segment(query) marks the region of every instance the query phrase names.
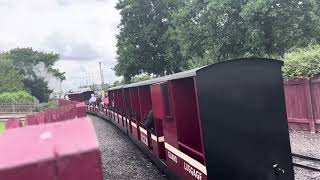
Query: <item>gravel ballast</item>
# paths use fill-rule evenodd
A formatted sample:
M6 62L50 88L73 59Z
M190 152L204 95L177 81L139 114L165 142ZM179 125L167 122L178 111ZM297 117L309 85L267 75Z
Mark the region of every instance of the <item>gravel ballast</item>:
M320 172L318 172L314 171L301 168L298 167L294 167L295 176L295 180L320 180Z
M291 130L290 133L290 137L291 147L292 153L304 155L317 158L320 158L320 133L317 133L313 134L307 131L295 131Z
M299 154L312 157L319 158L320 158L320 133L313 134L307 131L298 131L290 130L290 137L291 149L292 153ZM296 167L294 168L295 174L295 180L320 180L320 172L318 172L301 168Z
M89 115L88 117L91 119L96 131L99 142L102 155L103 170L104 180L165 180L167 179L163 173L157 169L157 167L153 164L151 162L145 154L141 152L129 138L121 131L117 127L110 123L98 117Z

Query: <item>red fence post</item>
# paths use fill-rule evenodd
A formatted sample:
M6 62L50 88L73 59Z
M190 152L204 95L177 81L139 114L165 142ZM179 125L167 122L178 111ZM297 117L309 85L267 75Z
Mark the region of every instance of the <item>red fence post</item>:
M10 119L6 122L5 127L6 131L8 129L20 128L22 125L20 119L16 117Z
M45 123L48 123L52 122L52 111L53 110L49 109L45 111Z
M36 119L36 115L32 114L28 114L30 115L26 115L25 120L27 126L33 125L37 125L38 123Z
M40 112L36 113L35 117L36 115L36 118L38 124L42 124L45 123L45 112Z
M308 110L308 118L309 122L310 130L312 133L315 133L315 124L314 111L312 101L311 91L310 84L310 80L308 79L306 79L305 85L306 91L306 98Z

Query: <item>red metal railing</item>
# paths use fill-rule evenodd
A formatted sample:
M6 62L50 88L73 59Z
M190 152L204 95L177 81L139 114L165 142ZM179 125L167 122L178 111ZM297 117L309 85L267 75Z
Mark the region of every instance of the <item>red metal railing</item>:
M25 124L26 126L35 125L46 123L57 122L67 120L74 119L78 117L82 117L86 116L86 112L85 105L82 103L64 100L59 100L59 107L55 108L48 109L42 112L38 112L33 114L27 115L26 116ZM20 122L20 118L12 118L5 122L5 126L7 130L8 129L17 128L22 126L22 124L16 122Z

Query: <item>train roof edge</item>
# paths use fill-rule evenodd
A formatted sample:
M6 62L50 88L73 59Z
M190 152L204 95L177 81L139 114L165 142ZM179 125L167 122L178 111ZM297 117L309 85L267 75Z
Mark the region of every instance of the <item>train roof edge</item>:
M95 92L92 90L82 90L82 91L68 92L65 93L65 95L79 94L87 92Z
M114 90L126 88L136 87L141 86L154 84L167 81L170 80L179 79L196 76L196 74L198 70L213 66L224 63L230 63L234 61L252 60L256 60L259 61L264 60L276 62L281 64L281 66L283 65L283 61L274 59L264 58L252 57L248 57L250 58L244 58L230 59L220 62L204 66L181 72L168 75L151 79L134 83L123 85L113 87L108 89L109 90Z

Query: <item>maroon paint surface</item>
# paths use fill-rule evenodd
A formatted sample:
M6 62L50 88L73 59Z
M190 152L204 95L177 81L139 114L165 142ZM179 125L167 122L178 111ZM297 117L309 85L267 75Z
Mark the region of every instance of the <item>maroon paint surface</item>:
M198 116L198 111L196 99L195 89L194 85L193 78L186 78L172 81L172 90L173 102L175 118L177 126L177 135L178 139L179 149L183 152L199 161L199 162L204 163L204 157L202 148L200 126Z
M5 124L5 129L13 129L21 127L21 123L19 118L12 118L8 120Z
M308 130L313 132L317 131L320 132L320 83L319 78L315 78L310 80L306 79L292 80L284 82L284 88L286 104L286 108L288 120L289 128L299 130Z
M89 179L94 180L102 180L100 153L95 131L90 121L85 118L70 121L66 121L44 125L33 126L5 131L3 135L0 138L0 145L1 149L0 158L0 179L11 180L29 179L36 180L48 180L52 179L59 180L85 180Z
M39 112L35 114L35 117L38 124L42 124L45 123L45 112Z
M26 115L26 125L30 126L31 125L37 125L38 123L37 118L36 120L36 115Z
M144 124L148 115L149 111L152 110L152 104L151 97L150 86L141 86L143 87L139 87L139 92L140 110L141 124Z

